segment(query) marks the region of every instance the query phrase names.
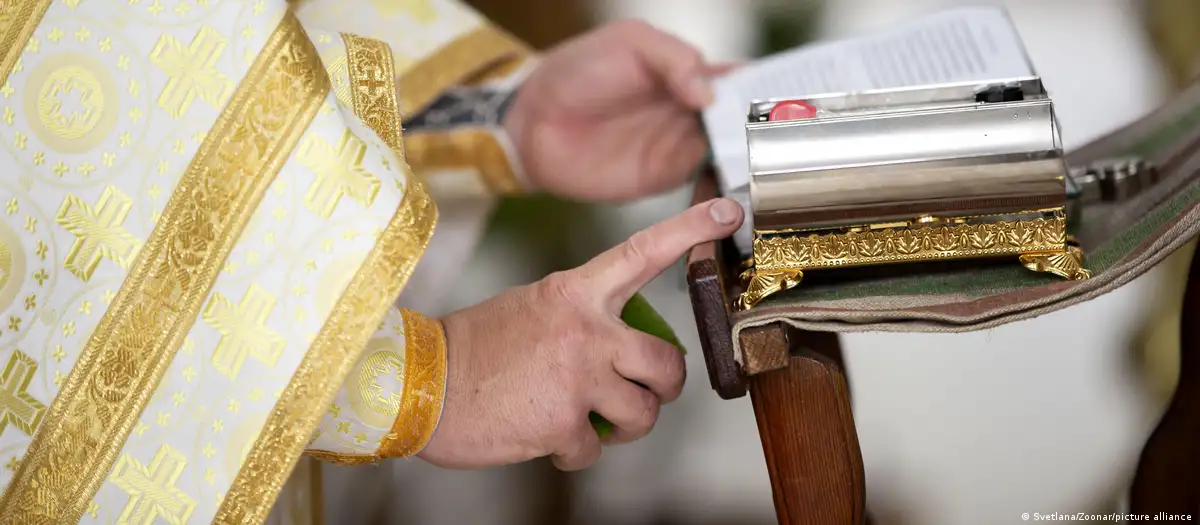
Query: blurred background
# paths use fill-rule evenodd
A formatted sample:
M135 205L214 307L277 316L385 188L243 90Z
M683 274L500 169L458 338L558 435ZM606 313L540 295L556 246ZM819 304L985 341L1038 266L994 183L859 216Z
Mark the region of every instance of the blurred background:
M843 338L854 397L854 411L865 463L869 511L878 525L1016 523L1021 512L1113 511L1120 508L1142 446L1172 391L1178 352L1176 332L1183 285L1192 250L1189 246L1137 281L1091 302L1040 318L967 335L855 334ZM749 398L723 402L709 389L681 266L658 278L645 292L688 346L689 383L681 400L665 409L657 429L640 443L607 449L597 467L578 474L559 474L546 462L480 472L446 472L414 461L401 469L403 524L577 524L775 524L769 481ZM1195 74L1200 46L1200 2L1193 0L1085 0L981 2L1007 5L1035 66L1055 96L1066 146L1071 149L1149 112ZM853 35L966 1L942 0L477 0L469 2L503 27L543 49L607 21L641 18L698 46L711 61L748 59L815 40ZM686 208L692 188L618 207L586 206L539 197L505 201L454 296L453 307L470 305L511 285L531 282L551 271L573 267L636 231Z

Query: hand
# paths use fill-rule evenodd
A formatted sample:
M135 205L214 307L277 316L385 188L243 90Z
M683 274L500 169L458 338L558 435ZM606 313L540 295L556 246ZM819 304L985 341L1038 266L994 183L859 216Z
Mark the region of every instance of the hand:
M481 304L453 313L443 319L448 345L448 378L444 409L434 436L419 456L432 463L450 468L480 468L510 464L550 455L561 470L588 468L601 454L601 442L587 415L594 410L615 425L609 442L626 443L646 435L655 424L661 404L673 401L680 394L685 377L684 362L678 349L663 340L633 329L619 321L620 310L633 294L699 243L728 237L742 224L742 208L727 198L697 205L677 216L633 235L630 239L574 270L553 274L539 282L509 290Z
M622 200L661 192L684 183L703 160L708 146L697 111L709 104L713 96L708 78L726 68L707 65L697 49L642 22L629 21L612 24L568 42L549 52L522 85L504 123L520 156L530 183L538 189L566 197L592 201Z

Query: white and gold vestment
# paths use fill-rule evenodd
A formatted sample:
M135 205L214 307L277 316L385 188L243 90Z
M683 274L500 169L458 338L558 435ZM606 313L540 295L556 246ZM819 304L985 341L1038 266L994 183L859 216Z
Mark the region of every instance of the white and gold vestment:
M445 338L436 319L394 305L412 274L431 250L461 251L484 216L434 234L442 201L480 210L498 194L522 188L509 147L493 120L430 118L430 108L452 95L468 98L512 85L527 49L452 0L0 0L0 356L0 523L255 523L265 520L292 469L303 456L354 464L415 455L429 439L440 417L446 374ZM438 267L422 285L434 287L450 273ZM403 115L429 121L405 130Z

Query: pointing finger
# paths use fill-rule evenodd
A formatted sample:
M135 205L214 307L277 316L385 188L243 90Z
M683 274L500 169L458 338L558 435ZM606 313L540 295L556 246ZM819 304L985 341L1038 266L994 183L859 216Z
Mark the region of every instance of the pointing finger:
M744 210L734 201L724 197L693 206L680 214L636 233L626 241L603 253L575 270L582 284L603 300L610 311L617 312L639 290L681 258L693 247L699 244L728 237L742 224Z

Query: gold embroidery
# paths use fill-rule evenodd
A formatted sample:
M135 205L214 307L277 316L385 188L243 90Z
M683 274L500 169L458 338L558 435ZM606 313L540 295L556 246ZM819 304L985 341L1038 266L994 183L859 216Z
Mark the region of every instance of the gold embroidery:
M127 268L134 260L141 245L141 241L125 230L122 225L133 205L133 199L114 186L108 185L92 208L76 196L68 195L64 200L55 218L56 222L77 238L67 254L64 264L67 270L84 281L89 281L102 258L108 258L123 268Z
M429 242L437 217L436 208L423 183L410 174L398 209L340 299L286 388L238 474L213 522L219 524L259 523L264 519L275 496L312 435L312 431L383 317L386 310L399 295Z
M33 436L41 421L46 409L45 405L34 398L26 391L38 367L38 363L32 358L19 350L15 350L0 376L0 434L2 436L9 423L28 436Z
M522 69L525 65L529 57L524 55L503 60L493 66L486 69L463 80L463 84L470 86L479 86L507 79Z
M315 136L308 138L300 153L300 160L316 174L316 180L310 185L305 197L306 207L314 213L324 218L330 217L343 196L348 196L367 209L373 203L381 184L379 179L364 169L361 165L367 148L365 143L347 129L336 150L322 139Z
M344 55L337 55L336 57L328 60L327 74L329 75L335 96L339 103L347 107L352 107L347 69L347 57Z
M298 21L289 13L278 25L189 165L152 234L114 300L93 333L0 502L0 523L39 524L75 522L84 512L151 394L194 321L226 257L262 196L329 92L327 77L311 65L318 60Z
M86 68L75 66L67 66L51 71L39 89L36 104L37 113L43 125L55 135L65 140L74 140L83 136L96 127L105 112L106 106L106 94L96 76ZM78 107L73 109L69 115L62 114L64 107L62 98L74 93L78 100Z
M135 525L151 525L160 519L171 525L181 525L186 524L197 505L195 499L174 485L187 465L187 456L167 445L162 445L148 466L144 466L128 454L123 455L115 466L109 480L118 487L128 493L130 497L116 523Z
M342 38L347 50L348 71L355 114L368 126L394 151L401 155L403 145L402 141L401 118L397 96L393 57L389 46L383 42L350 34L343 34Z
M402 74L399 84L401 114L413 115L431 103L446 90L501 60L530 53L527 46L493 26L485 25L450 42Z
M5 221L0 221L0 311L6 310L18 296L24 283L26 268L26 256L20 238ZM43 256L46 252L45 245L39 241L37 253Z
M111 135L118 122L120 94L112 77L102 64L86 54L69 52L55 54L40 62L23 83L29 88L24 90L24 103L29 119L33 133L42 142L60 152L69 153L83 153L89 151Z
M274 307L276 298L258 286L252 284L241 301L235 308L228 299L219 293L214 294L201 318L220 333L221 337L212 358L212 362L217 371L235 380L245 359L249 355L270 366L274 366L284 351L286 343L283 337L271 330L266 324L267 319Z
M381 15L388 16L403 12L409 15L419 22L427 24L432 22L437 18L438 14L437 10L432 4L432 0L371 0L372 5Z
M25 47L26 43L38 25L53 0L0 0L0 86L6 85L9 75Z
M219 32L204 26L185 49L184 44L168 34L161 35L149 58L168 75L168 80L158 99L158 105L178 120L184 116L197 96L215 107L221 107L233 88L233 82L215 68L216 64L227 45L226 39Z
M306 450L305 454L315 459L340 465L354 466L355 465L364 465L376 463L382 458L380 456L372 454L351 454L321 450Z
M506 151L488 130L475 128L465 128L448 131L418 132L410 133L406 138L406 159L414 172L427 177L426 172L436 170L469 170L478 172L487 186L499 194L516 194L521 192L521 187Z
M397 341L385 336L373 338L365 349L366 357L360 361L352 372L353 378L347 378L346 386L349 405L356 416L366 424L374 428L387 429L391 427L398 413L402 400L405 359ZM381 385L381 377L395 376L395 382Z
M420 451L431 438L441 414L441 409L445 391L446 365L445 336L440 322L409 310L402 310L405 330L406 371L403 398L399 413L389 434L385 438L380 448L380 455L385 458L408 457Z

